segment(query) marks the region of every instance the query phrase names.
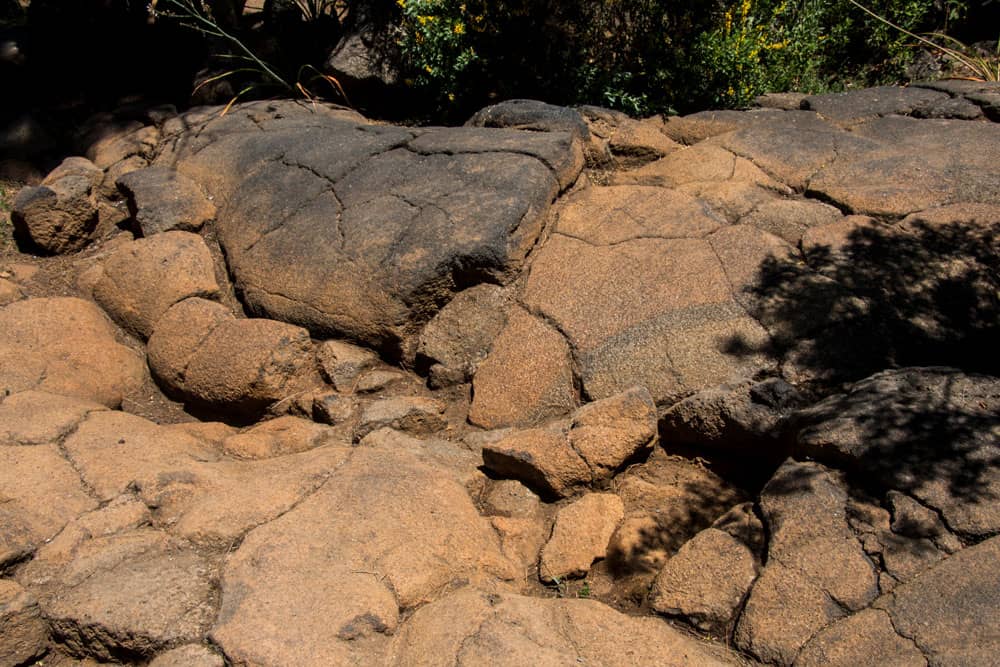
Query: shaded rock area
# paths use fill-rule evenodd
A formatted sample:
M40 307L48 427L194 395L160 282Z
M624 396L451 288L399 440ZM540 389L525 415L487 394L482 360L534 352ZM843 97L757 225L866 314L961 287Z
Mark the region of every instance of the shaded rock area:
M1000 370L994 350L1000 318L997 84L944 81L824 95L767 96L756 109L639 120L596 107L566 109L531 100L500 101L458 128L396 128L330 105L273 101L147 115L155 124L110 116L85 157L70 158L13 203L16 247L0 247L0 663L15 665L714 665L991 665L1000 649L993 619L1000 615Z

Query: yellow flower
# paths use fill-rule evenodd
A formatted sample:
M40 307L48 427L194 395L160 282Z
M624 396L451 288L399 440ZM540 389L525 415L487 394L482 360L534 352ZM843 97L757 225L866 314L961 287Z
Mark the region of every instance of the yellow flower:
M465 30L463 23L459 22L453 26L453 30L454 34L459 35L464 34Z
M396 0L396 4L401 8L405 8L406 0Z
M455 94L453 93L449 93L447 97L450 102L454 102L455 100Z
M424 70L428 73L433 75L434 69L433 67L429 65L425 65Z

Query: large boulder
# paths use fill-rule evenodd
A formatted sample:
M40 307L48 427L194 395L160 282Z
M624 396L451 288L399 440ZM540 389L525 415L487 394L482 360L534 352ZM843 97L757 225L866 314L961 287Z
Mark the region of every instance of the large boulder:
M349 116L290 104L250 105L233 109L226 117L201 123L196 140L178 142L160 157L208 189L219 207L218 232L238 288L253 311L307 327L316 335L346 337L401 356L413 334L457 291L486 280L508 281L517 271L541 232L549 206L558 191L572 183L582 167L582 151L567 132L540 133L503 129L465 128L419 130L365 124Z
M0 342L0 392L11 393L32 389L99 402L109 407L119 407L124 396L138 389L143 381L145 370L141 357L116 341L115 328L100 309L91 302L69 297L24 299L0 309L0 330L6 332Z

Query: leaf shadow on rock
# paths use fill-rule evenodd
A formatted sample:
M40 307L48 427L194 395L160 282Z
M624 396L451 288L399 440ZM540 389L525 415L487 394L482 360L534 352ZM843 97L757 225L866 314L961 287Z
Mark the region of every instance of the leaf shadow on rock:
M755 284L748 289L752 314L770 329L774 338L770 354L793 363L815 377L852 381L889 367L945 365L994 374L1000 371L1000 355L995 354L994 344L1000 331L1000 237L993 226L972 220L937 226L918 220L906 231L883 225L858 227L840 248L817 244L789 257L769 256L760 266ZM745 342L733 339L728 346L733 353L748 349Z
M898 225L869 225L855 228L841 246L811 246L786 257L769 256L759 267L757 279L747 292L751 312L773 335L767 350L751 349L744 340L728 340L728 350L735 355L766 352L782 365L785 373L811 385L819 396L841 390L846 382L857 382L846 395L834 396L805 411L786 425L790 453L799 458L807 456L846 469L872 490L897 489L914 495L947 516L946 504L997 503L995 470L1000 461L994 432L1000 412L999 381L987 376L1000 374L1000 355L995 352L1000 332L1000 240L996 223L972 219L933 224L917 215ZM890 368L949 366L893 372Z

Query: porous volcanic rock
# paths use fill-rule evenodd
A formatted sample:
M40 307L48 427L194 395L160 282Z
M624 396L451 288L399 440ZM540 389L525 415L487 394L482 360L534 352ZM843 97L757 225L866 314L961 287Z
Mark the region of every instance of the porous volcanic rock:
M569 133L479 128L454 128L419 130L364 124L356 116L289 103L259 103L235 108L224 118L192 117L188 126L197 125L197 138L185 142L182 135L159 157L210 190L219 208L217 228L238 288L253 311L307 327L317 336L341 336L401 356L409 338L457 291L488 278L505 281L513 277L541 231L548 208L559 190L572 184L583 165L582 150Z
M91 235L98 223L98 206L95 190L102 180L103 172L91 162L83 158L72 157L65 160L45 178L39 186L23 188L18 194L13 204L11 219L16 232L46 253L61 254L79 250L89 243Z
M219 410L260 410L273 402L295 394L301 388L298 383L310 383L317 375L312 343L306 330L283 322L258 318L237 319L225 306L199 298L189 298L174 305L159 319L149 340L148 353L150 369L168 390L193 403Z
M458 665L465 667L487 664L513 667L526 664L545 666L588 664L628 667L633 665L662 664L705 667L739 663L734 657L682 633L657 619L629 617L596 601L575 599L544 600L508 594L495 594L466 589L416 611L394 638L387 662L404 667L420 665L432 667Z
M116 341L114 327L101 310L91 302L70 297L23 299L0 309L0 330L5 332L0 344L0 390L9 393L32 389L99 402L109 407L119 407L124 396L141 385L145 372L141 357Z
M116 182L117 187L126 195L130 212L143 236L148 237L171 230L197 231L207 222L215 218L216 212L214 204L208 200L198 184L181 174L163 166L153 166L148 168L133 170L119 177Z
M126 330L145 339L149 337L158 319L175 303L189 297L217 298L221 293L215 277L212 258L207 246L199 236L185 232L169 232L121 245L101 264L101 277L96 279L93 289L93 298Z

